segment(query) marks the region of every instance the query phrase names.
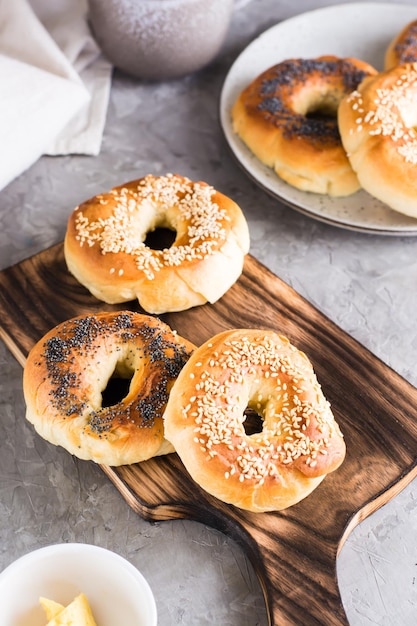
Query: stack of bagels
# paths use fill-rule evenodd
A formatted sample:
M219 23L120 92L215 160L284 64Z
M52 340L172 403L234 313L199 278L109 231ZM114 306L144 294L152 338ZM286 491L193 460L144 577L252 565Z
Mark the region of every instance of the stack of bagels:
M90 199L75 209L69 217L64 249L69 271L96 297L108 303L121 303L137 297L144 313L123 310L90 314L68 319L51 330L30 350L24 370L23 387L27 410L26 417L45 440L61 446L79 458L113 466L137 463L175 451L196 483L212 495L231 505L258 512L284 509L302 500L342 463L345 455L345 441L307 356L284 337L269 329L229 329L197 347L152 314L186 308L217 300L238 280L249 245L248 226L239 205L203 182L194 183L180 175L147 176ZM164 227L174 231L175 241L169 248L153 249L146 242L147 231ZM253 433L246 428L246 413L249 408L261 424ZM125 384L118 397L107 399L107 392L114 380Z
M360 59L327 56L311 59L288 59L268 69L253 80L238 96L232 108L232 121L234 131L261 162L274 170L282 180L301 190L338 197L350 195L361 188L397 212L417 218L417 134L414 129L417 125L417 20L406 25L389 44L384 58L384 71L380 72Z

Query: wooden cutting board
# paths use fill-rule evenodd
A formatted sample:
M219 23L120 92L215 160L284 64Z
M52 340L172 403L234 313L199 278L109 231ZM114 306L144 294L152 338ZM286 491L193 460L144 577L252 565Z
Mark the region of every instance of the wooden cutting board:
M243 511L218 501L201 490L191 479L177 456L173 454L130 466L103 469L135 511L147 520L193 519L215 527L239 542L251 560L260 580L265 596L270 624L282 626L347 625L347 621L339 593L336 575L336 556L350 531L364 518L389 500L416 476L417 442L417 390L338 327L252 257L248 255L241 278L218 303L161 317L173 328L198 345L219 331L234 327L269 327L285 335L309 356L346 439L347 456L342 466L325 480L309 497L284 512L256 514ZM125 308L139 310L136 303L115 307L98 302L68 274L64 260L63 245L59 244L0 273L0 336L23 367L31 346L56 324L76 315Z

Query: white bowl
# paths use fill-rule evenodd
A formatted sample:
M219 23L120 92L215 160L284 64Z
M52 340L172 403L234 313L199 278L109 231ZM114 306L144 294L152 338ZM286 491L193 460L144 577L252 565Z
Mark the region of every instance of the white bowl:
M132 564L112 551L92 545L73 543L48 546L29 553L15 561L0 574L0 609L2 626L46 626L45 614L39 603L39 597L43 596L65 605L69 604L81 591L86 595L98 626L157 626L157 614L155 602L151 589L143 576Z

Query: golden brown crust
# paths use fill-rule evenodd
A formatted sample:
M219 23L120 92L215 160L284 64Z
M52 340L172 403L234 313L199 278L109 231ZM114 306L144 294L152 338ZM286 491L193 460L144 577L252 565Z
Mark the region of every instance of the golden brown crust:
M405 26L394 38L390 43L385 53L384 68L386 70L405 63L413 63L417 61L417 20L414 20Z
M266 70L241 92L232 109L233 129L260 161L273 169L284 181L301 190L337 196L348 195L358 190L359 184L347 158L340 140L337 123L337 108L341 99L356 88L365 76L377 73L374 68L360 60L352 58L341 59L334 56L325 56L314 59L288 59Z
M416 176L417 156L417 135L414 129L417 123L417 116L415 104L417 96L417 64L405 64L366 79L355 91L340 103L338 117L342 142L363 189L393 209L412 217L417 217L417 180Z
M194 348L193 344L177 335L165 324L153 317L125 311L72 318L50 330L30 351L24 370L23 387L27 409L26 416L40 435L53 444L60 445L77 457L112 466L135 463L174 450L164 437L162 415L172 386L179 372ZM110 406L103 406L102 394L113 374L117 377L131 379L129 390L125 398Z
M324 397L309 360L285 338L271 331L251 329L223 331L196 350L181 372L170 396L164 415L166 437L173 445L193 479L208 492L225 502L256 512L284 509L294 504L309 494L329 472L334 471L343 461L345 454L345 443L328 404ZM248 406L263 418L263 432L247 435L244 428L244 412Z
M144 311L158 314L170 311L178 311L217 300L228 290L241 274L245 255L249 249L249 233L247 223L239 206L230 199L203 182L195 183L184 177L173 175L157 177L149 175L139 180L117 187L82 204L73 211L68 221L64 249L68 270L99 299L109 303L125 302L137 298ZM172 246L163 250L152 250L144 242L148 233L159 227L165 227L175 231L176 237Z

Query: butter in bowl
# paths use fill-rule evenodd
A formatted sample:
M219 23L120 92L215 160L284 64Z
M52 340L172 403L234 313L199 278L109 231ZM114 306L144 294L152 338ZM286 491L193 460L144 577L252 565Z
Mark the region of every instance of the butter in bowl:
M63 543L40 548L21 557L6 568L0 575L0 600L2 623L8 626L112 626L119 624L126 626L157 626L156 604L150 587L143 575L128 561L112 551L93 545L77 543Z

